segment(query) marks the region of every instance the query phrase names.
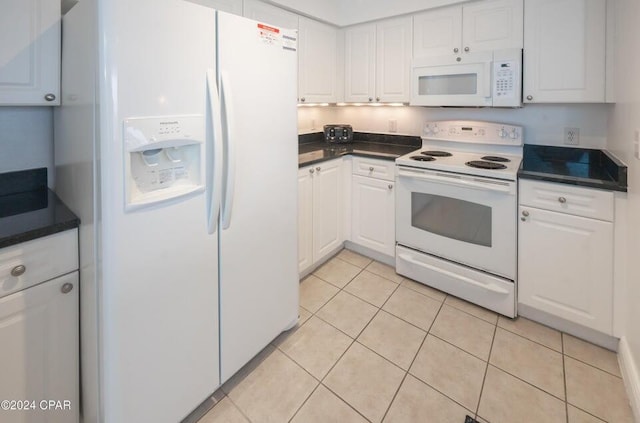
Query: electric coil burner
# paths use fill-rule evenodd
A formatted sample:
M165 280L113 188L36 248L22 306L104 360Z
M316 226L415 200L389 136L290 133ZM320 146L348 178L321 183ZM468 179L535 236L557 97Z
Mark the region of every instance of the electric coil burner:
M464 163L468 166L476 168L496 170L505 169L507 168L507 166L501 163L494 162L482 160L474 160Z
M504 157L498 156L492 156L488 155L490 156L485 156L481 157L481 160L491 161L494 162L498 162L507 163L511 161L510 159Z
M435 158L431 156L424 155L422 156L413 156L409 157L413 160L418 161L428 162L426 161L434 161L435 159Z
M452 153L445 151L432 150L428 150L426 151L422 151L421 154L436 157L451 157Z

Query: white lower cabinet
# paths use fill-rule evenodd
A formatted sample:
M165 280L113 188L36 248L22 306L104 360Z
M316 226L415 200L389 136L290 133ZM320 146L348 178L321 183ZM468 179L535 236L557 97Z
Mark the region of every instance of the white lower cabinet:
M351 241L355 243L389 256L394 256L395 252L395 204L394 181L361 176L354 174L352 181Z
M519 303L606 334L612 335L613 297L613 222L584 216L585 211L613 208L613 195L606 191L543 182L521 181L520 196L518 246L518 293ZM538 208L547 201L550 207ZM552 202L550 193L556 193Z
M342 171L342 158L301 168L298 173L299 203L299 215L298 219L299 235L299 268L300 274L318 262L337 249L344 241L344 207L342 194L344 182Z

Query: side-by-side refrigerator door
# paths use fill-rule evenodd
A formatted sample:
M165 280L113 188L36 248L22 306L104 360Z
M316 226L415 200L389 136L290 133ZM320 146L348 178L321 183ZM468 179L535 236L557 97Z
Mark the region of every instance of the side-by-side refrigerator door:
M278 28L268 24L218 12L218 52L219 82L222 107L223 134L226 163L221 214L220 254L221 381L225 381L282 332L297 322L298 310L297 236L297 31Z

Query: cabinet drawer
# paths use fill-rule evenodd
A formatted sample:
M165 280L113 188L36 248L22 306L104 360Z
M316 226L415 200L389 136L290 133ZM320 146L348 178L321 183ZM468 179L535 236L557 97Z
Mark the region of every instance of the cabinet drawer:
M5 248L0 250L0 298L13 293L78 269L78 240L77 229L73 229ZM19 271L19 266L24 266L25 270L22 274L12 275Z
M395 175L395 161L357 157L353 157L353 174L356 175L372 177L389 181L394 181Z
M613 207L613 193L609 191L579 187L565 184L520 180L519 185L519 201L521 205L565 213L573 215L609 221L613 221L614 212Z

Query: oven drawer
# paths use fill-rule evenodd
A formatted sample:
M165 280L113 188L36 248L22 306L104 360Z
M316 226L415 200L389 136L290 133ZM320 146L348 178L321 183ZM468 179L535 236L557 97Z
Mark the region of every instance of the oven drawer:
M532 207L607 221L613 221L614 212L613 193L609 191L575 186L565 184L533 181L520 179L519 184L519 205Z
M0 298L78 269L78 239L77 228L4 248L0 250Z
M353 157L353 174L363 176L372 177L389 181L394 181L395 177L395 161L358 157Z

